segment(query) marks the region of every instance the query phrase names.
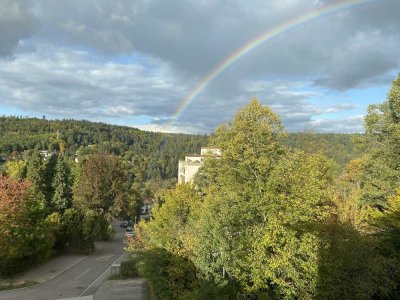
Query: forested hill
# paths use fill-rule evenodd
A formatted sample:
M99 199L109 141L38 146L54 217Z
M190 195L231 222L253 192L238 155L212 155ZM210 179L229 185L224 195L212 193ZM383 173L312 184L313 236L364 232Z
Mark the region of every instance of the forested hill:
M170 134L149 132L125 126L120 126L87 121L69 120L50 120L34 118L0 117L0 155L6 159L12 155L22 156L25 150L37 148L41 150L59 151L61 147L65 148L66 155L72 158L79 152L91 151L94 146L96 151L112 153L121 156L130 161L141 161L145 165L147 177L166 179L176 177L179 157L186 153L198 153L201 146L207 145L208 137L204 135ZM339 165L343 165L357 155L353 141L354 135L346 134L326 134L292 133L284 142L290 146L303 149L308 152L315 152L320 151L337 162Z
M289 147L298 148L308 153L321 153L335 161L340 169L351 160L362 155L362 150L357 145L357 141L363 136L360 134L349 134L327 133L290 133L288 137L284 141Z
M33 118L0 117L0 155L7 159L11 154L20 155L26 150L37 148L43 150L58 151L61 147L65 147L65 154L72 158L78 153L94 151L112 153L123 157L127 160L139 162L145 165L146 173L148 178L157 178L166 179L176 177L179 157L184 153L195 153L199 151L201 146L207 144L207 136L201 135L173 134L148 132L130 127L113 125L87 121L69 120L49 120Z

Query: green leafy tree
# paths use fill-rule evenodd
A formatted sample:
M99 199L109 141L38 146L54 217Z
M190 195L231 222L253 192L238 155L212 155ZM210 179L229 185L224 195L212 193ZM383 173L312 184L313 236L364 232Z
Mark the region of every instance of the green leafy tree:
M150 222L140 222L136 227L137 237L130 246L131 251L140 256L142 263L139 269L141 275L146 277L151 282L152 286L163 299L190 299L198 284L197 280L195 267L188 257L187 239L190 238L187 234L187 226L190 213L199 203L200 199L195 191L188 185L178 185L175 189L165 191L163 195L163 205L154 207L153 210L153 220Z
M255 228L256 233L253 242L251 278L254 282L253 289L270 289L280 298L290 299L295 298L313 298L316 294L316 288L318 276L319 250L324 246L320 236L321 229L320 225L325 223L330 217L330 190L333 177L333 164L321 155L306 155L302 152L295 152L282 159L273 171L267 184L267 191L264 202L260 207L266 217L264 222Z
M74 204L83 211L93 210L97 215L102 216L110 220L114 217L119 215L124 207L126 207L127 195L127 174L125 165L121 158L113 155L99 153L87 157L75 187L74 196Z
M190 185L182 184L184 185L178 185L175 189L165 191L163 197L163 206L155 206L152 211L153 221L148 223L142 223L142 227L144 228L151 239L152 247L160 247L172 253L182 253L187 251L185 243L186 233L186 226L188 222L189 215L192 210L199 205L200 199L196 192L192 189Z
M199 215L193 216L194 220L192 225L193 237L192 247L194 264L208 277L225 285L228 277L236 277L243 285L252 284L245 279L251 277L249 247L254 239L253 231L255 225L265 221L265 216L260 209L260 205L264 200L269 176L285 152L279 141L286 135L278 117L267 107L262 106L258 100L254 99L247 106L237 113L232 123L220 126L216 131L210 142L222 150L222 156L217 159L211 157L207 159L203 173L209 186L204 188L206 196ZM203 242L207 239L207 245Z
M368 109L368 113L365 119L366 135L365 140L365 144L369 146L369 153L371 158L366 173L372 174L369 179L371 188L368 194L371 202L382 208L385 204L387 197L394 194L398 184L398 179L400 176L400 121L399 117L400 113L400 75L393 83L390 91L387 100L381 104L377 105L370 105Z
M92 252L94 249L94 239L95 235L93 231L95 226L95 214L91 211L83 212L78 210L74 208L68 208L64 213L62 217L63 231L63 246L74 251L88 253Z
M26 162L23 160L14 160L16 161L11 160L6 162L6 172L8 175L10 177L14 179L22 179L26 177Z
M72 206L72 186L69 165L67 164L63 155L58 155L57 162L55 174L52 185L54 190L54 194L52 202L54 208L59 212L63 212Z

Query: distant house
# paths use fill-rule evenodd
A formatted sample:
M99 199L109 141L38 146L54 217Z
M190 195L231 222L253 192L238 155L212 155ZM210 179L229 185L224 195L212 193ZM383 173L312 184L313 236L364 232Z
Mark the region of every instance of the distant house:
M46 150L42 150L41 152L40 150L40 155L42 156L43 160L46 160L51 157L51 156L56 154L56 152L50 152Z
M188 183L192 182L195 175L198 171L204 164L205 157L217 157L221 156L221 149L214 147L202 147L200 155L196 154L191 154L185 155L185 160L180 160L178 167L178 184L184 183Z

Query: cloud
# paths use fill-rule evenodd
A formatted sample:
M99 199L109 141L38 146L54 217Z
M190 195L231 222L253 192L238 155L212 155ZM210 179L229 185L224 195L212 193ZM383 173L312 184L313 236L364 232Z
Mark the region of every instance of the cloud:
M364 132L363 126L362 124L364 116L362 115L355 115L351 116L341 119L317 119L310 122L309 123L310 128L318 132L330 132L343 133L360 132L358 133Z
M38 24L34 17L28 10L26 1L2 0L0 7L0 56L10 56L15 48L17 47L20 40L31 37L36 31Z
M0 61L0 93L2 97L2 103L15 106L24 111L38 112L60 117L99 118L114 117L126 119L142 115L157 117L169 115L173 112L171 102L182 97L184 93L179 89L170 88L177 84L178 80L169 70L168 66L152 61L151 58L140 57L140 60L145 60L148 67L144 68L141 64L124 64L100 61L90 56L87 52L58 48L44 44L38 45L36 52L19 54L12 60Z
M190 104L177 121L171 121L182 101L205 75L238 49L262 33L300 17L309 11L333 2L329 0L310 1L306 0L252 0L245 2L238 0L226 2L214 0L141 0L133 1L85 0L56 1L50 0L4 0L0 9L0 94L2 103L29 112L34 112L63 117L75 117L99 120L117 120L123 124L146 126L150 129L177 131L208 132L221 122L226 122L253 97L257 96L265 104L269 105L278 113L289 130L298 131L310 126L320 126L320 130L359 130L361 120L348 118L359 115L366 104L342 103L356 100L346 98L350 91L367 87L386 86L393 80L393 72L400 67L400 36L399 1L373 1L335 12L288 29L242 57L211 82ZM348 129L326 125L330 120L335 123L333 116L347 124Z

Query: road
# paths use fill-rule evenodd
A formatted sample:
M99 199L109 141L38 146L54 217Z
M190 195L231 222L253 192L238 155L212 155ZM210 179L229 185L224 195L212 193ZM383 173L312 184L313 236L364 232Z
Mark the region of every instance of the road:
M103 243L103 247L87 257L80 262L46 283L39 284L31 287L7 291L0 292L0 300L18 299L43 300L50 300L92 295L102 283L109 275L108 267L113 263L124 255L123 242L122 242L125 231L117 225L113 225L116 232L112 241Z

